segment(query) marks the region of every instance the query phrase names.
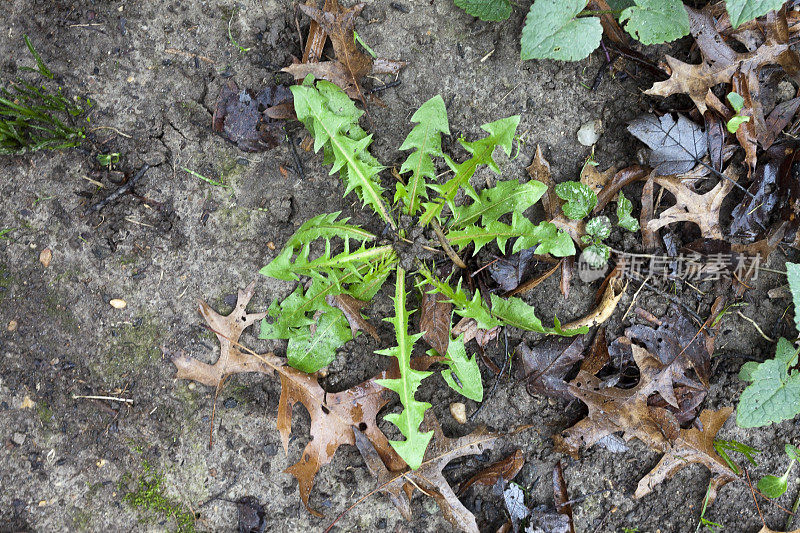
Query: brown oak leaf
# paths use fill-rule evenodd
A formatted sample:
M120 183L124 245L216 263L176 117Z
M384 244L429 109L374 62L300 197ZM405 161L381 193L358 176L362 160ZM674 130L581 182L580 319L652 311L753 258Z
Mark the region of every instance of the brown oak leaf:
M704 176L704 171L698 168L689 173L681 175L653 176L653 180L672 194L676 198L676 203L661 213L658 217L647 222L647 229L653 232L669 224L680 222L692 222L698 225L704 238L723 240L723 235L720 223L720 209L725 198L733 188L737 177L732 164L722 173L728 179L721 179L714 188L705 193L701 194L692 189L692 185L696 183L698 178Z
M348 321L354 339L358 330L362 330L369 334L376 340L380 340L377 329L364 318L361 314L361 309L370 303L367 301L363 301L346 294L339 294L335 295L330 295L326 296L326 303L341 310Z
M459 486L458 496L462 495L468 488L475 484L494 486L500 478L506 481L510 481L517 475L524 465L524 456L521 449L516 449L514 452L503 459L492 464L480 471Z
M488 432L485 428L481 428L463 437L452 439L445 436L438 421L432 413L428 410L423 421L424 431L433 430L434 434L421 465L417 470L409 470L401 472L392 472L386 468L369 439L354 429L356 444L370 471L378 480L381 492L386 493L407 520L412 518L410 500L414 488L418 488L436 501L445 517L456 527L466 532L473 533L479 532L475 516L462 504L442 473L445 466L452 461L463 456L480 454L493 447L498 436Z
M583 360L584 342L583 336L577 336L573 339L554 337L548 337L532 348L528 348L525 344L520 344L516 350L521 359L521 370L527 384L526 388L529 394L536 395L544 395L568 400L572 399L567 382L563 380L569 371L578 361Z

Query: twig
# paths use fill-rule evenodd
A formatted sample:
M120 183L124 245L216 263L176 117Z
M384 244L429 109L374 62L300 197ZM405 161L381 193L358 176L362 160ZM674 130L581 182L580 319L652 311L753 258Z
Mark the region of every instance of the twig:
M114 201L122 195L130 191L145 174L150 167L151 166L145 163L139 171L133 177L104 199L86 209L84 216L100 210L110 203Z
M766 340L771 343L775 343L775 340L766 335L757 323L752 319L746 316L738 310L736 312L738 316L752 324L761 336Z
M183 57L199 59L199 60L211 64L216 63L211 59L207 57L177 49L173 48L168 48L163 51L166 53L183 56Z
M750 478L748 470L745 467L744 471L747 477L747 482L749 487L751 491L752 496L764 528L767 528L764 518L757 501L756 497Z
M135 404L133 399L108 396L84 395L73 395L72 398L75 399L89 399L98 400L115 401L131 405Z
M623 316L621 317L620 322L624 321L627 316L630 312L634 305L640 293L645 286L645 284L650 280L650 275L648 275L634 294L630 305Z
M452 248L442 230L441 226L437 220L433 219L431 222L434 230L444 250L455 265L462 269L467 269L467 266L456 253Z

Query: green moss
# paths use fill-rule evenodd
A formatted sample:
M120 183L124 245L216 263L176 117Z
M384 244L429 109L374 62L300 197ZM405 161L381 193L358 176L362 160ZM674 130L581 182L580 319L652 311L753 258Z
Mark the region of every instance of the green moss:
M13 279L10 274L5 265L0 263L0 303L2 303L9 290L9 289L13 282Z
M110 348L108 352L93 363L91 369L96 375L110 381L117 381L128 375L139 372L145 367L160 357L159 347L162 330L150 317L138 317L129 324L123 324L113 329Z
M136 481L136 489L123 495L123 501L135 509L144 510L156 514L161 518L174 520L177 527L177 531L181 533L193 533L195 529L195 515L183 504L175 501L165 495L163 486L164 480L164 474L151 467L147 461L143 461L143 471L141 475Z
M91 523L91 514L87 511L83 509L78 509L76 508L72 516L72 525L74 530L81 531L89 531Z
M44 402L38 402L36 405L36 410L40 420L44 426L48 425L52 422L53 418L53 412L51 408Z

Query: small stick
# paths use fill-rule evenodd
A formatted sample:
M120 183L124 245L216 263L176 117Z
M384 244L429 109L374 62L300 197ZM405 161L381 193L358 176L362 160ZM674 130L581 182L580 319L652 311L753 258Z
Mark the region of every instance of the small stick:
M761 336L766 340L771 343L775 343L775 340L766 335L757 323L752 319L748 317L739 311L737 310L736 312L738 316L752 324Z
M133 405L134 401L133 399L123 398L108 396L84 395L73 395L72 398L75 399L87 399L100 400L115 401Z
M750 489L755 504L760 517L764 528L767 528L764 518L757 501L756 497L750 478L748 470L744 468L744 471L747 477L747 482Z
M456 253L452 248L442 230L441 226L436 219L431 220L432 226L444 250L455 265L462 269L467 269L467 266Z
M91 213L99 211L122 195L132 190L136 184L145 174L150 167L151 166L145 163L139 171L129 180L106 198L91 206L84 212L84 216L91 214Z
M391 88L401 85L401 80L395 80L382 85L371 88L366 94L372 94Z
M798 492L798 495L794 502L790 515L787 519L786 525L784 529L788 532L791 528L792 522L795 514L798 512L798 508L800 508L800 492Z

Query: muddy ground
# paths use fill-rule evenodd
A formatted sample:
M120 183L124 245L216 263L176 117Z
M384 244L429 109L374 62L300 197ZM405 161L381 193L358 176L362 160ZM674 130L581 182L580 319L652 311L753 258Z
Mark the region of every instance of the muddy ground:
M160 348L166 344L209 362L216 357L216 341L201 325L195 302L199 297L227 313L236 290L258 279L252 309L262 309L292 287L257 275L300 223L313 214L342 210L359 223L381 230L352 198L342 199L343 187L314 154L301 151L305 179L295 172L287 144L265 153L246 154L210 131L211 112L222 85L234 78L241 88L289 81L277 71L301 53L292 1L212 2L87 2L11 0L2 6L0 45L3 75L15 76L19 66L32 65L21 36L27 33L64 88L96 101L85 149L0 158L0 228L14 228L0 250L0 531L174 531L178 525L168 512L133 508L124 496L159 471L166 509L199 512L196 530L227 531L236 529L235 499L252 495L266 506L268 531L323 530L339 512L375 486L355 448L344 445L317 477L310 504L326 513L324 519L310 515L300 502L295 479L281 471L296 461L307 439L308 415L295 408L293 438L286 458L274 425L280 385L274 378L252 375L233 377L219 395L213 450L208 448L214 390L173 379L174 369ZM529 1L522 2L508 22L492 24L478 22L455 8L451 0L399 1L408 14L378 0L369 3L356 29L379 55L409 61L398 86L379 95L386 106L371 105L375 136L373 153L388 166L403 161L397 148L408 131L411 111L436 93L445 97L454 134L477 138L482 123L519 113L526 143L517 159L502 158L503 179L523 179L536 143L541 144L558 181L575 178L590 150L577 142L576 132L582 123L601 117L606 131L595 148L601 168L635 163L637 143L624 131L625 122L655 105L639 93L648 80L605 81L588 91L603 60L600 52L579 63L519 62L518 34ZM503 378L472 425L457 426L446 407L457 395L433 379L422 388L421 398L437 398L435 410L450 435L466 433L481 422L502 433L522 423L535 428L505 440L490 456L493 460L520 446L527 462L517 479L540 505L552 502L550 468L561 457L572 497L587 496L574 506L577 531L694 532L708 481L708 471L695 464L639 501L631 497L637 482L660 458L637 442L622 456L594 447L575 462L554 452L550 436L582 417L581 407L529 396L521 386ZM728 314L723 323L707 407L732 406L744 386L735 378L743 357L767 358L773 348L744 319ZM384 496L373 496L340 521L339 530L450 531L432 500L416 498L413 522L405 522ZM135 190L153 204L131 194L88 217L83 211L118 186L102 176L103 190L84 179L99 168L94 157L98 151L121 152L120 169L134 171L146 163L153 166ZM736 482L725 487L705 516L732 532L756 533L762 525L747 486ZM343 350L324 383L331 391L342 390L372 375L387 362L372 352L378 343L363 336ZM729 420L720 436L765 450L755 477L784 468L783 443L798 432L796 422L745 432ZM743 311L772 336L793 332L781 318L790 301L768 299L765 291L785 282L780 276L764 272L746 296ZM588 311L595 287L576 280L568 301L559 294L553 277L527 296L543 316L572 320ZM485 531L493 531L505 520L501 500L486 488L471 489L464 498ZM367 312L379 326L384 348L392 343L392 332L376 318L391 315L389 299L379 297ZM661 317L668 310L665 299L644 290L636 304ZM712 299L687 288L677 296L706 317ZM216 188L180 170L184 166L231 184L231 189ZM786 518L777 507L761 503L766 522L777 530ZM448 474L454 482L468 478L480 464L470 459ZM238 42L253 49L244 55L231 45L226 31L231 11L239 7L232 24ZM633 318L618 311L607 325L614 339ZM252 331L242 338L255 349L282 351L282 345L258 340ZM134 404L73 398L77 395L104 395L133 399ZM537 336L508 331L510 349ZM615 235L615 245L636 252L637 239ZM481 170L475 177L476 186L494 182L496 176ZM38 259L43 248L52 250L53 260L46 269ZM504 346L493 344L488 354L500 363ZM685 41L670 49L682 59L689 54ZM786 258L777 253L769 266L780 270ZM121 311L108 304L114 297L128 302ZM779 502L788 507L795 495L794 487ZM622 311L631 304L631 290L619 304ZM483 367L487 389L496 378ZM649 48L646 52L656 59L664 50ZM445 144L458 155L454 137Z

